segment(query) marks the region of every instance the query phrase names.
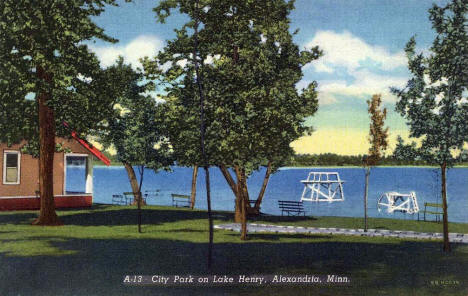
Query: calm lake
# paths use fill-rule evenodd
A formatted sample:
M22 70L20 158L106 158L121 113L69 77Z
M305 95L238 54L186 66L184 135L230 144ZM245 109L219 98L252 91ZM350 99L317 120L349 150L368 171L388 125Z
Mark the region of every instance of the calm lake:
M309 171L317 171L338 172L344 182L344 201L331 203L325 202L304 202L307 214L311 216L336 216L363 217L364 172L363 168L283 168L271 176L261 208L262 212L269 214L280 215L277 200L288 200L299 201L304 187L300 181L306 179ZM405 193L415 190L420 209L424 209L424 202L436 202L441 203L440 182L440 174L437 168L406 167L384 167L373 169L370 176L368 211L369 217L380 217L404 219L417 219L417 215L397 213L389 214L384 211L377 211L377 200L383 192L394 191ZM192 169L183 167L174 167L172 172L160 172L156 174L151 170L145 170L143 190L160 190L160 196L148 200L148 204L163 205L171 205L170 193L190 194ZM120 194L131 189L125 169L119 166L107 167L97 165L94 169L94 203L112 204L112 194ZM468 168L453 168L448 171L448 213L449 221L456 222L468 222ZM210 172L211 180L212 206L213 210L222 210L233 211L234 205L234 196L219 169L211 168ZM78 167L70 167L67 171L67 189L71 191L80 191L84 186L83 175L85 169ZM197 192L196 209L206 209L206 197L204 185L204 170L199 170L197 185ZM249 191L251 199L256 199L264 176L264 168L251 176L248 181Z

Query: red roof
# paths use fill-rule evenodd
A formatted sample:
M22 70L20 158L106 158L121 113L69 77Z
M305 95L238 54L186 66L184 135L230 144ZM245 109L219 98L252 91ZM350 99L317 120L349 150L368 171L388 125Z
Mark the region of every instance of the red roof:
M76 131L72 130L71 132L71 136L79 143L90 152L100 160L106 165L108 166L112 163L110 161L101 151L91 144L86 140L81 138L77 135ZM64 122L63 121L64 126L69 127L68 123Z

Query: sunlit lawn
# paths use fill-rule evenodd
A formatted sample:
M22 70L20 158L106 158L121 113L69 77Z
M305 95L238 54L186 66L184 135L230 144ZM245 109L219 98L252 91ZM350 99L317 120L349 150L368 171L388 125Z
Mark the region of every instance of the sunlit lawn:
M96 206L86 210L58 211L65 226L55 227L41 227L28 225L36 216L37 212L0 212L0 295L239 295L462 295L468 295L468 245L453 244L452 254L444 254L441 250L441 242L341 236L290 234L251 234L248 242L240 242L238 233L215 230L214 267L208 272L206 265L208 231L205 212L154 206L143 208L143 233L137 233L137 212L133 207ZM125 274L161 275L250 274L335 274L351 277L351 285L344 287L326 285L318 286L281 286L277 287L227 286L205 288L201 287L126 287L122 283ZM257 222L327 227L362 228L362 219L323 217L300 219L290 219L278 217L260 217ZM441 223L371 219L369 227L441 232ZM232 213L216 212L215 224L232 222ZM468 232L468 224L454 224L449 227L455 232ZM459 281L454 285L434 286L431 281L446 280Z

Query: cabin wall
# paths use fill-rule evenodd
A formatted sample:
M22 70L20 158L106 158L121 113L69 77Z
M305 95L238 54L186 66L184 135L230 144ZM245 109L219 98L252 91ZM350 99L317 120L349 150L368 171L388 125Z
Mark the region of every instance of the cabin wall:
M19 151L24 142L10 147L3 143L0 143L0 163L1 167L0 172L0 197L21 196L35 196L36 190L39 190L39 166L38 159L26 154L21 153L20 168L20 184L3 184L3 175L4 151L7 150ZM54 195L62 195L64 187L64 153L55 153L54 158ZM89 154L88 150L87 150L74 140L57 139L57 142L63 143L64 147L71 149L72 153Z

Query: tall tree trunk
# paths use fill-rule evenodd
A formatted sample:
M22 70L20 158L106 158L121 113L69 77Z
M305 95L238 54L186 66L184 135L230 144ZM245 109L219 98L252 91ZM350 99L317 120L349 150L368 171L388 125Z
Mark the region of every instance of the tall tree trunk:
M241 223L242 219L242 199L241 195L236 193L235 197L235 201L234 218L234 222L237 223ZM239 186L241 185L237 185L235 186Z
M142 216L141 207L143 202L141 190L143 182L144 172L145 167L144 165L140 165L139 167L140 181L138 187L138 192L136 196L134 193L134 197L135 195L137 201L138 217L138 232L141 233Z
M234 217L236 223L242 223L243 219L243 215L256 215L255 209L250 206L248 190L246 180L245 173L241 172L241 176L236 185L238 189L236 191L235 215Z
M196 164L193 169L192 179L191 194L191 209L193 209L195 204L196 198L196 187L197 183L198 167Z
M235 196L235 200L234 221L237 223L241 223L243 214L242 210L243 208L242 201L245 196L245 202L246 214L255 216L259 214L259 208L254 207L250 206L248 188L247 183L247 179L244 171L243 174L243 178L238 176L236 171L237 182L235 182L231 175L225 166L219 166L220 169L228 184L233 192ZM239 172L242 171L238 168L234 168L239 170ZM266 183L265 186L266 189Z
M444 162L441 167L442 179L442 187L441 191L442 195L443 217L443 235L444 239L443 246L443 250L446 252L450 252L451 248L449 240L448 218L447 211L447 200L446 179L446 172L447 166L446 162Z
M205 149L205 117L203 89L203 85L202 78L201 74L199 70L199 64L198 60L199 56L198 47L198 31L199 21L198 16L199 4L199 0L196 0L195 5L195 13L194 17L195 21L194 28L194 39L193 58L196 76L196 80L200 104L200 142L202 158L205 172L206 196L209 227L209 239L207 259L207 265L208 269L211 269L212 263L212 255L213 245L214 231L212 215L211 208L211 199L210 184L209 167L206 150Z
M55 120L53 110L46 105L50 97L49 93L43 92L38 95L39 123L39 147L40 151L39 162L39 179L40 201L40 213L38 218L32 223L35 225L62 225L56 213L53 192L53 168L55 149ZM38 66L36 69L38 77L46 82L51 83L51 77L42 67Z
M242 199L240 194L238 194L239 190L239 179L236 172L237 183L235 182L227 168L222 165L218 167L220 169L228 184L233 192L235 197L234 218L234 222L239 223L241 223L242 217Z
M369 177L370 175L370 167L366 167L365 178L365 184L364 203L364 231L367 232L368 228L367 212L368 198Z
M236 183L232 177L228 170L224 165L220 165L219 168L225 178L227 182L234 194L235 195L237 195L237 187Z
M255 209L259 214L260 210L260 206L266 190L268 184L272 169L271 163L269 160L267 167L263 183L257 199L255 203Z
M236 174L237 178L237 192L239 197L240 203L239 211L240 213L241 233L241 240L246 240L247 238L247 210L248 196L245 194L247 193L245 173L243 170L236 166L235 169Z
M212 263L212 253L213 247L214 231L213 227L214 228L212 216L211 202L210 181L210 177L209 170L208 166L204 166L205 176L205 183L207 194L207 209L208 213L209 231L209 235L208 256L207 264L209 269L211 269Z
M132 190L134 198L132 205L136 205L138 202L139 196L141 196L141 194L137 178L136 179L136 175L132 165L128 163L124 163L124 166L127 172L127 173ZM142 202L143 204L145 203L143 202Z

